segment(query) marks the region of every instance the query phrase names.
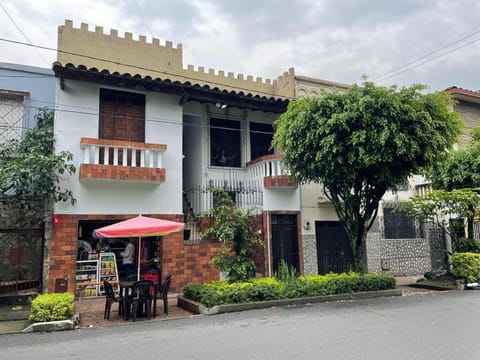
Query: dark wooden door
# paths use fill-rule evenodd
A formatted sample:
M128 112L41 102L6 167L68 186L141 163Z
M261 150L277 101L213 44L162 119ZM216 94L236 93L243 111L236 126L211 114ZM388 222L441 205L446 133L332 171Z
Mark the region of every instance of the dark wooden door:
M145 141L145 96L142 94L131 93L106 89L101 89L100 96L100 110L99 137L103 139L143 142ZM118 156L119 160L119 164L122 164L122 151L120 150ZM139 154L137 154L137 165L139 165ZM127 158L131 159L131 153L129 153ZM109 157L111 163L113 153Z
M297 220L296 215L272 215L272 264L274 273L277 273L279 264L282 259L290 266L293 266L299 272L299 258L298 243Z
M324 274L330 272L340 273L348 270L353 267L354 261L351 249L344 229L340 222L336 221L315 221L317 250L318 272L320 274Z

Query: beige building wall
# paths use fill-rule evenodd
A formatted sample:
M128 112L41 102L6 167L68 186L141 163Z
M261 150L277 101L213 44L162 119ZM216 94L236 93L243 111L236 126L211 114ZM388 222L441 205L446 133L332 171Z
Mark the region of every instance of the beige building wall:
M170 41L166 41L164 45L159 44L161 40L154 38L149 43L144 35L140 35L137 40L133 38L132 33L126 32L123 37L119 36L118 30L112 29L109 34L105 34L102 26L96 26L94 31L90 31L87 24L82 23L79 28L75 28L72 21L66 20L64 25L58 27L58 55L57 60L64 66L68 64L90 68L95 68L99 71L107 70L111 73L117 72L123 74L138 75L155 79L177 81L194 85L207 86L221 90L240 92L247 94L283 99L295 98L295 70L291 68L273 80L241 74L235 76L233 72L217 71L211 68L207 69L200 66L196 68L192 65L183 66L182 44L175 45Z

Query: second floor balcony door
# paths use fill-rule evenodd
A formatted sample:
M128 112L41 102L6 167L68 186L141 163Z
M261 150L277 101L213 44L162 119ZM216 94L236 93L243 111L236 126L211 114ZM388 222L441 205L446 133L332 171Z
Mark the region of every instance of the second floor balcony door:
M145 142L145 95L107 89L100 89L100 108L99 137L103 139L140 142ZM131 166L132 154L129 149L127 156L127 164L123 164L124 160L123 154L119 150L118 159L119 165L127 166ZM136 165L139 165L140 157L136 156ZM112 155L110 154L108 163L112 163Z

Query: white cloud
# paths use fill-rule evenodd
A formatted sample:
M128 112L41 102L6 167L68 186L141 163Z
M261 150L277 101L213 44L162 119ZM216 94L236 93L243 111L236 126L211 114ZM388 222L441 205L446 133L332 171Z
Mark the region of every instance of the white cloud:
M143 17L133 1L95 0L46 1L8 0L1 2L19 26L34 44L56 48L57 27L70 18L77 27L82 22L88 23L92 30L95 25L104 26L106 33L112 28L118 29L121 34L126 31L150 37L149 29L162 41L168 40L183 44L184 63L268 78L275 78L293 65L298 74L343 82L357 82L364 73L372 78L387 73L470 33L480 30L478 23L480 3L473 0L458 1L432 0L400 0L395 2L380 0L263 0L224 1L220 0L136 0ZM475 89L479 88L478 58L480 46L480 40L441 58L416 67L386 80L381 84L398 84L425 83L435 90L454 85ZM0 42L0 61L42 66L48 66L32 48ZM0 8L0 37L21 41L25 40ZM55 58L55 53L39 50L49 65ZM480 33L472 39L480 39Z

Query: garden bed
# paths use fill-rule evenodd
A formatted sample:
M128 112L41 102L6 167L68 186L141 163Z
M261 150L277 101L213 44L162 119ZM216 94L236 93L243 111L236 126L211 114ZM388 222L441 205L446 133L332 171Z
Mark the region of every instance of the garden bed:
M401 295L401 291L396 288L394 277L389 275L348 273L337 274L303 276L281 280L270 278L261 278L239 283L229 283L225 281L218 281L205 284L187 284L183 290L183 296L179 298L179 305L195 313L200 313L210 315L223 312L239 311L257 308L342 300L347 300L383 296L394 296Z
M302 305L316 303L323 303L337 301L355 300L371 298L397 296L402 296L402 293L400 289L391 289L389 290L374 291L343 294L330 295L310 297L289 299L262 301L245 303L217 305L209 308L200 303L187 299L182 296L178 296L178 306L195 314L212 315L231 312L245 311L249 310L283 306Z

